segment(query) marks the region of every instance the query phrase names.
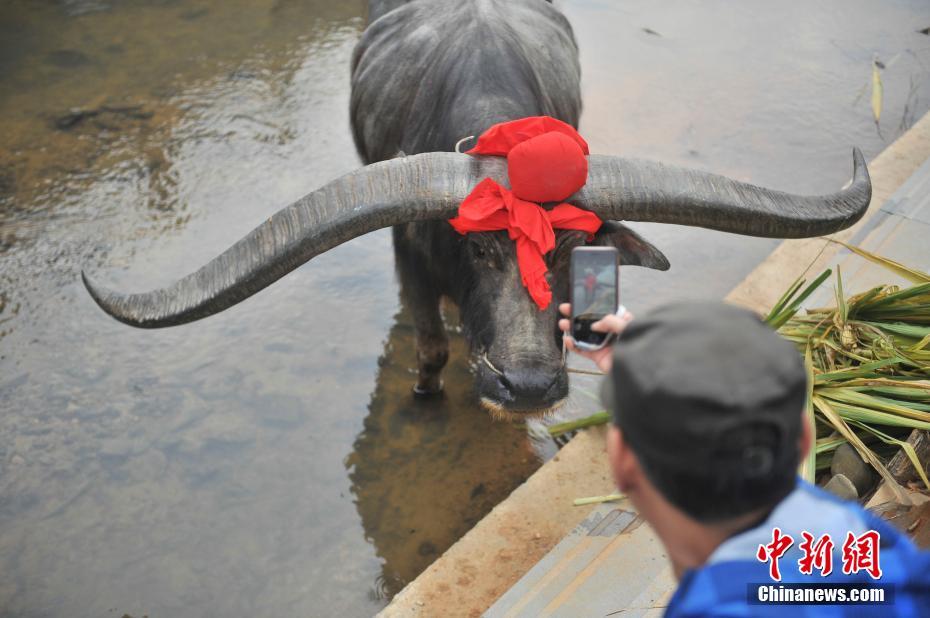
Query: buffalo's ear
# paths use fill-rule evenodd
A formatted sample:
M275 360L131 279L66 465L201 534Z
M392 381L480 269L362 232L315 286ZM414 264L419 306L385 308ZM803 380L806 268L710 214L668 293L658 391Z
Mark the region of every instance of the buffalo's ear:
M596 234L592 244L603 246L613 246L619 250L621 265L636 265L664 271L669 269L670 263L662 252L634 231L618 222L614 221L605 221Z

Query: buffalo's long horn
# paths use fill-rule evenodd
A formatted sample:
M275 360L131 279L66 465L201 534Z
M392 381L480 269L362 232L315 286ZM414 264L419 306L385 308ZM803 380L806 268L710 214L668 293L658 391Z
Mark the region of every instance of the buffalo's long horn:
M506 184L506 159L495 157L475 157L453 153L427 153L373 164L339 178L276 213L234 245L194 273L165 288L149 292L124 295L97 286L82 272L84 283L94 300L111 316L133 326L152 328L178 325L215 314L247 298L319 254L370 231L407 222L452 218L461 202L481 179L489 177ZM703 227L748 235L786 238L814 236L843 229L858 220L868 208L872 187L861 151L854 149L854 177L849 187L830 195L813 197L797 196L738 182L721 176L643 161L607 156L590 156L588 183L568 201L598 214L602 219L662 222Z
M859 148L853 148L854 169L852 181L847 187L835 193L822 196L800 196L762 188L714 174L670 166L654 162L593 155L589 157L589 174L587 184L569 201L596 213L605 220L645 221L703 227L746 235L779 238L801 238L831 233L849 227L865 214L871 199L871 183L864 158Z
M483 177L506 181L506 159L494 157L474 157L453 153L428 153L371 164L331 182L280 210L227 250L195 272L167 287L149 292L125 295L100 287L82 273L85 286L100 307L116 319L133 326L151 328L179 325L218 313L251 296L314 257L340 244L374 230L412 221L455 217L459 204Z

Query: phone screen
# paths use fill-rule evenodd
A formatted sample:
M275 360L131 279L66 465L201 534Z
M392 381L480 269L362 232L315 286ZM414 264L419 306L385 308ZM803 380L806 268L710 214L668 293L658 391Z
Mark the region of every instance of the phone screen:
M572 336L578 341L596 345L602 344L607 339L607 334L592 331L590 326L608 314L616 312L618 305L618 251L612 247L579 247L572 251L571 270Z

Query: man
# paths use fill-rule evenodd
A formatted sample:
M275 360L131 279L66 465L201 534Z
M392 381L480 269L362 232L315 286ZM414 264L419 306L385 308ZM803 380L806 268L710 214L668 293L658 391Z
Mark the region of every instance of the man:
M812 428L805 418L806 374L798 351L751 313L721 303L690 303L660 308L647 318L631 322L633 316L608 316L591 328L620 335L615 346L592 353L578 351L566 333L566 346L595 361L607 375L602 394L614 418L607 437L607 451L616 483L661 539L680 583L668 607L666 616L750 616L785 615L930 616L930 554L918 551L907 537L853 503L846 503L797 478L796 470L813 443ZM839 598L867 594L883 596L883 604L836 603ZM824 590L795 590L798 583L813 584ZM568 334L569 320L562 319L559 327ZM570 316L570 305L562 304L561 313ZM800 600L804 604L786 605L784 600ZM814 601L835 601L831 604L809 604Z
M595 291L597 284L597 279L592 268L586 268L585 271L584 283L585 295L585 301L587 305L590 305L593 301L595 297Z

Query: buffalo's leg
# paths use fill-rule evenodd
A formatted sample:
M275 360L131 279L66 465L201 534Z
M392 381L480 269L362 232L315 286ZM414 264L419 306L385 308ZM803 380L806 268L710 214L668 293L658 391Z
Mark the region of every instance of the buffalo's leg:
M396 264L400 284L402 300L413 316L416 338L416 351L418 371L418 378L413 390L417 395L426 396L440 393L442 389L441 372L448 359L449 344L440 310L440 292L433 283L428 268L428 260L422 253L411 245L408 226L394 227L394 241Z

